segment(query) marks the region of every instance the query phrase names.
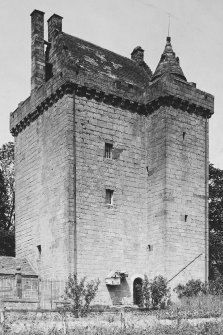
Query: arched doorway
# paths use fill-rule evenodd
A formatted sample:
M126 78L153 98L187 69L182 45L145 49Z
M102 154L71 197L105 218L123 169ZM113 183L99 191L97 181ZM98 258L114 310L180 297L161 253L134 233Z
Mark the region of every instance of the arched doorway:
M133 283L133 303L136 305L141 306L142 304L142 283L143 285L142 279L138 277L138 278L135 279Z

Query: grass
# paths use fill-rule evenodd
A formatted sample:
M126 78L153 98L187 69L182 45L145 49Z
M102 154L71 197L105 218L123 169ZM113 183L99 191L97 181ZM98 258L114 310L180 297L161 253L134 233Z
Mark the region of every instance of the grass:
M188 319L193 318L205 318L218 317L223 314L223 296L211 295L202 295L197 297L189 298L182 298L179 305L175 304L171 305L168 309L160 311L158 315L159 318L167 318L169 319L184 318Z
M223 329L223 323L206 323L198 325L197 326L185 323L180 325L157 325L156 327L146 328L142 329L133 325L130 327L119 327L110 325L109 327L105 327L101 325L88 326L84 327L77 327L74 329L67 330L65 333L64 330L51 329L47 331L43 331L35 329L29 329L14 333L10 332L6 332L3 334L34 335L65 335L63 334L72 335L159 335L194 335L198 334L203 335L222 335Z
M223 322L220 318L216 319L204 319L223 315L223 297L207 295L193 298L182 299L180 305L173 304L164 310L151 311L137 310L111 309L108 307L103 310L103 308L96 308L88 317L77 319L70 319L71 322L68 322L69 316L66 321L61 317L50 322L44 320L44 315L41 319L35 317L31 320L26 318L22 319L18 316L17 320L10 318L10 314L7 315L4 327L2 334L7 335L12 335L16 334L21 335L91 335L156 335L194 335L198 334L203 335L223 335ZM203 318L200 320L194 321L193 318Z

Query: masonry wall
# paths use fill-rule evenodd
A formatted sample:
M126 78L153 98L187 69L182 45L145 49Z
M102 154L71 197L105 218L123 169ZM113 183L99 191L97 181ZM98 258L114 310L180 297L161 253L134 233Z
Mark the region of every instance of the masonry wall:
M15 143L15 154L16 206L15 210L16 220L16 253L17 257L27 257L31 263L41 275L46 278L66 278L69 272L73 270L74 264L73 219L69 204L72 199L69 195L73 192L73 180L74 176L71 162L73 162L73 147L72 143L73 121L73 98L66 95L47 110L20 133L17 135ZM41 245L41 256L36 246Z
M16 139L16 251L18 257L27 257L44 278L66 279L69 273L77 269L78 277L87 276L89 280L99 278L101 282L97 301L103 303L133 302L133 283L135 278L143 278L145 273L151 278L162 273L168 280L201 253L204 253L205 214L205 121L202 117L169 107L161 107L150 115L146 116L92 99L76 96L75 101L75 115L73 111L73 95L66 95L20 132ZM173 281L174 285L191 277L204 279L204 254ZM126 271L129 276L118 286L106 286L105 279L111 271ZM105 143L113 143L112 158L105 158ZM106 204L106 189L113 190L113 205ZM37 245L41 245L42 255L38 255Z
M173 286L181 282L185 282L192 278L194 279L198 278L205 281L205 222L207 214L205 206L206 206L205 176L207 171L208 153L208 129L205 118L201 116L182 111L179 109L168 108L167 115L167 147L166 151L167 159L167 175L166 190L167 218L166 223L167 227L166 252L166 271L168 278L172 278L176 274L189 263L198 257L193 263L176 277L171 284Z
M192 278L205 279L205 158L205 120L200 116L169 107L163 106L147 117L91 100L77 97L76 101L77 149L77 267L78 275L101 279L99 298L105 303L126 301L132 302L133 281L137 277L143 278L145 273L151 278L161 274L169 280L198 256L200 257L170 283L173 287ZM129 277L118 287L105 286L105 279L109 272L117 270L128 271ZM111 207L105 203L105 188L114 190L114 203ZM105 142L113 143L113 159L104 159Z
M149 237L149 233L147 221L147 191L146 182L147 178L146 163L145 118L146 117L133 112L77 96L76 101L76 130L77 190L77 270L79 275L94 279L99 278L101 282L98 299L104 303L118 303L125 301L132 301L132 290L133 280L137 277L143 277L148 267L148 252L147 248ZM111 271L121 270L128 272L128 276L121 286L111 287L105 285L105 279ZM113 159L104 158L105 143L113 143ZM106 189L114 190L113 205L106 204L105 197Z
M148 275L151 279L160 274L165 274L166 235L166 211L165 200L166 178L166 114L164 108L161 108L148 116L146 121L147 143L146 142L147 152L147 206L148 210L147 215L147 221L149 232L149 240L150 250L148 254L149 258L149 266L147 272Z

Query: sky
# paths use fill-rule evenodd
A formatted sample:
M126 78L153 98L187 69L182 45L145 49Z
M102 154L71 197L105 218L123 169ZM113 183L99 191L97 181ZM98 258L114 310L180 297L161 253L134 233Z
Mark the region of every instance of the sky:
M31 21L30 14L35 8L45 12L45 22L54 13L63 17L63 31L93 43L122 55L128 57L136 46L141 46L145 51L145 61L154 72L164 48L166 37L168 33L168 23L170 17L170 34L173 48L180 60L180 64L186 77L189 82L197 82L197 88L215 95L215 113L210 120L210 129L209 158L216 168L223 169L223 70L223 0L74 0L0 0L0 39L1 43L0 62L1 85L0 92L0 148L4 143L14 140L9 131L9 115L17 108L18 103L26 99L30 94L31 60ZM45 27L45 38L47 41L47 31Z

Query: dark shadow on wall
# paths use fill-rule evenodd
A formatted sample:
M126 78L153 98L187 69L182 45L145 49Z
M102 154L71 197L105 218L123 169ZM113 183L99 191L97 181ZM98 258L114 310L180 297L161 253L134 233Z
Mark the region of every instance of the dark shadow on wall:
M122 303L122 299L125 298L130 298L131 296L131 294L129 286L127 281L125 277L124 279L121 280L121 284L119 285L107 285L107 288L113 305L121 305Z
M138 277L138 278L135 279L133 283L133 302L135 305L142 306L143 299L142 294L142 287L143 283L142 279Z

